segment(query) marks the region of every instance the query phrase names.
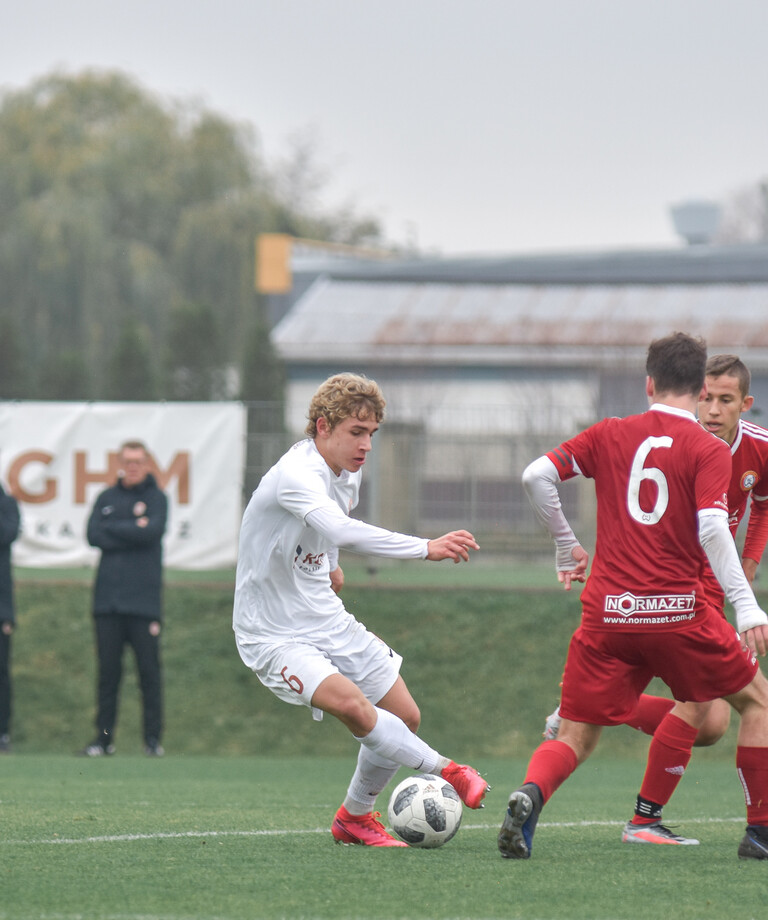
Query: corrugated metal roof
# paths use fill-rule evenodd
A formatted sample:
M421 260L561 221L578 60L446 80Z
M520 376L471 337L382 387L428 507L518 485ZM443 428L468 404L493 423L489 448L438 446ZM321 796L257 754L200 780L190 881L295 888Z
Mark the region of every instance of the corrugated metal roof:
M529 284L377 282L326 278L317 280L273 331L273 341L282 358L295 362L362 361L374 363L475 364L614 364L643 362L648 342L676 330L704 337L711 351L737 351L755 369L768 367L768 283L652 284Z
M446 282L557 284L586 283L617 284L639 283L646 284L688 283L695 284L768 282L768 247L764 244L741 244L728 246L710 245L683 246L665 249L551 253L511 256L406 258L385 262L361 259L347 260L318 257L297 262L294 266L294 275L321 275L348 280Z

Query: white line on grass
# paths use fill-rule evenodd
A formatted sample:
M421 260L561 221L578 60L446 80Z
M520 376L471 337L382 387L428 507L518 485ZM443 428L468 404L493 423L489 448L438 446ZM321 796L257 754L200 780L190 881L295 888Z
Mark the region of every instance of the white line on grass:
M304 834L329 834L329 827L270 830L245 830L162 832L95 836L80 838L64 838L58 837L23 840L0 840L0 845L47 845L128 842L167 839L216 838L223 837L274 837ZM566 822L541 822L538 828L568 828L624 826L625 821L584 821ZM745 817L730 817L726 818L708 817L702 818L684 819L684 824L708 824L741 823L745 822ZM497 828L498 824L463 824L461 830L488 830Z

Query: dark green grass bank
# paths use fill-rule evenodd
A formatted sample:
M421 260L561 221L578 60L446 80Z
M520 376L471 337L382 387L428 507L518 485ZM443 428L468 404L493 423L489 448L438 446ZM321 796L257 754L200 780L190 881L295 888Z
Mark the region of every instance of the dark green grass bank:
M350 578L343 594L350 610L405 657L402 673L421 707L423 738L449 756L467 760L485 757L526 757L540 738L543 720L557 702L560 674L569 638L579 619L579 595L558 590L499 589L499 575L488 575L492 589L478 586L416 587L405 589L388 581L358 586ZM163 646L166 681L166 749L169 753L284 756L289 755L352 756L354 746L344 729L330 718L315 724L305 709L278 702L239 661L231 628L232 581L197 584L171 579L166 588L166 621ZM65 583L17 580L18 629L14 637L15 716L12 735L16 752L70 754L90 740L94 710L94 662L89 580ZM132 656L127 655L117 737L118 754L141 751L138 693ZM602 743L608 754L644 758L648 740L627 728L607 730ZM733 759L732 728L728 737L705 755Z

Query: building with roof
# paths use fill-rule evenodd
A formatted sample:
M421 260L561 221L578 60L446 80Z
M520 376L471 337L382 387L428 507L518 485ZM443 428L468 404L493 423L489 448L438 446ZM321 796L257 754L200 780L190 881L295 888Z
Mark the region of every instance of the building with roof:
M418 482L402 500L389 493L380 514L402 527L403 508L416 508L414 527L456 526L469 518L493 532L514 531L521 516L531 517L519 485L519 474L530 459L604 415L623 415L645 409L644 362L650 340L680 330L705 338L709 352L737 352L753 371L754 421L768 420L768 247L764 245L717 246L699 245L666 250L451 259L376 260L344 258L324 259L315 252L296 260L293 270L299 297L286 296L273 330L273 343L288 369L287 420L291 431L301 434L309 398L324 377L344 369L364 373L381 383L388 401L387 429L396 443L389 459L407 457L411 477L418 466Z

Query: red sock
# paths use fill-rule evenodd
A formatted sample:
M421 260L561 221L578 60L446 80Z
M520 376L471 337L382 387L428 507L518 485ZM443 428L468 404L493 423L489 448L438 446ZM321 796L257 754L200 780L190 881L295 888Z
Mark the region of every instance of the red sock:
M747 809L747 823L751 825L768 825L768 748L737 746L736 762L739 775L744 790Z
M668 712L673 708L675 700L642 694L639 699L636 708L625 722L628 726L649 735L653 735Z
M639 798L661 807L668 802L682 777L690 760L693 744L699 731L675 715L667 714L655 732L650 745L646 769L641 788ZM648 823L658 820L658 816L644 813L633 818L633 823Z
M556 790L575 770L578 765L576 754L570 746L558 740L551 740L543 743L535 750L529 763L525 781L535 783L542 792L543 802L547 801Z

